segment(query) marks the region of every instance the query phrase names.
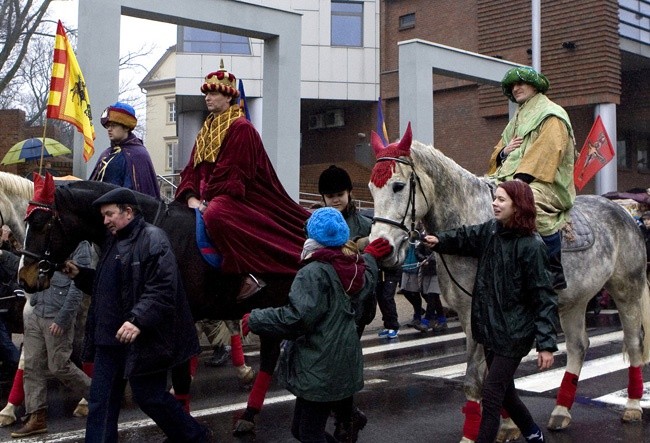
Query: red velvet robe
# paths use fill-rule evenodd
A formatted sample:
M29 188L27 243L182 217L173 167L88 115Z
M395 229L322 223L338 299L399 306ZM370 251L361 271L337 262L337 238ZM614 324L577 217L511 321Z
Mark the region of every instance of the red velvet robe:
M249 121L242 116L232 123L222 143L216 163L204 161L194 167L195 144L188 164L181 173L181 182L176 192L176 199L185 202L191 195L210 203L203 214L209 236L223 257L222 271L226 273L266 273L295 274L299 268L300 255L305 238L304 223L311 214L289 197L278 178L263 145L260 135Z

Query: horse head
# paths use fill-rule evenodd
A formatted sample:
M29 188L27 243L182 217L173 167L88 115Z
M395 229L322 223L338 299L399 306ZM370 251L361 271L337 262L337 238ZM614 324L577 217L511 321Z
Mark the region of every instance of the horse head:
M380 237L386 238L393 247L393 252L382 261L382 266L390 268L396 267L404 261L408 244L413 243L421 236L416 229L417 223L425 216L428 210L428 204L416 166L411 155L412 131L409 123L403 137L399 141L384 147L379 136L373 131L371 135L371 144L376 155L377 161L372 171L369 187L374 199L374 211L373 224L370 236L371 241Z
M18 278L21 285L26 291L31 293L43 290L49 287L50 279L55 271L60 268L67 257L73 251L66 248L65 235L55 203L55 187L53 177L47 172L44 179L38 174L34 174L34 197L29 203L25 220L27 225L21 262L19 267Z

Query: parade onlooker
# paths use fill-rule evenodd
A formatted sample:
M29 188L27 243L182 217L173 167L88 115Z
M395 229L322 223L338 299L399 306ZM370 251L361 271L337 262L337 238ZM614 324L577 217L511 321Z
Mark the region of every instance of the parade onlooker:
M298 273L292 285L288 305L278 308L254 309L244 320L244 332L249 328L253 332L291 340L293 344L288 363L289 373L285 382L288 390L297 396L291 432L298 441L326 442L325 428L330 412L347 408L349 417L353 406L352 395L363 387L363 361L360 342L356 333L355 315L350 298L368 296L373 292L377 269L376 261L389 253L391 248L386 239L377 239L367 246L362 257L354 243L349 241L349 229L340 212L332 208L322 208L315 211L306 224L307 235L302 256L305 265ZM347 441L356 441L356 436L349 435Z
M503 78L501 83L504 94L512 101L518 104L517 111L504 130L490 160L488 175L498 183L514 179L519 179L529 184L534 194L537 213L536 227L547 247L553 287L557 289L567 288L561 261L561 240L559 231L568 220L568 215L576 196L574 182L575 141L572 127L567 112L545 95L550 85L546 77L532 68L523 66L510 69Z
M149 153L141 140L132 132L137 124L137 120L134 109L131 105L121 102L117 102L105 109L101 117L101 123L107 130L111 146L102 152L90 176L90 180L106 182L137 191L159 199L160 193L156 174Z
M133 191L125 188L117 188L105 194L93 203L100 211L109 234L102 248L102 253L96 270L80 267L69 261L65 263L65 271L81 289L93 293L87 321L86 352L94 356L94 369L89 398L89 413L86 426L85 443L118 441L117 428L122 396L128 380L136 403L163 431L171 441L207 442L211 439L209 430L197 422L167 390L167 376L169 370L180 365L200 352L199 342L181 281L180 273L169 240L162 230L145 222Z
M526 183L515 180L502 183L496 189L493 207L495 218L480 225L461 227L457 229L426 236L425 242L439 253L464 255L478 257L478 267L472 296L471 319L472 337L484 347L488 371L483 383L482 400L482 416L477 443L494 443L500 423L500 413L502 406L522 432L527 442L544 442L542 432L517 394L514 382L514 374L523 357L527 355L535 341L538 354L538 366L540 370L551 368L554 359L553 352L557 351L556 332L558 323L557 296L551 285L547 256L544 244L535 229L535 204L532 191Z
M7 316L9 309L5 310L0 310L0 360L2 363L0 370L0 380L11 380L14 376L19 364L20 352L12 340L9 318ZM11 298L17 288L17 282L16 275L18 268L20 257L13 253L11 249L0 248L0 297L5 298ZM2 228L3 238L7 238L7 242L3 244L7 248L11 248L9 240L9 236L10 230L5 224Z
M646 211L641 215L641 220L642 224L641 224L640 228L644 237L645 246L647 259L647 263L650 264L650 211Z
M49 288L31 295L29 302L32 308L25 316L24 335L24 375L25 407L28 418L24 425L18 430L11 433L12 437L23 437L47 432L47 381L50 374L81 398L86 397L90 386L90 378L70 360L74 338L74 325L83 295L68 276L56 270L51 279ZM71 258L81 266L87 267L91 266L91 245L86 241L80 243Z

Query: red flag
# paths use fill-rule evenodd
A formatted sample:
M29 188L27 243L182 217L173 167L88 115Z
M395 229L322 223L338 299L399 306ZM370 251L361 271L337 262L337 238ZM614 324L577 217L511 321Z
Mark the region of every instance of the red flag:
M575 164L574 169L574 181L577 188L581 190L591 178L611 160L615 156L615 151L600 117L598 116L592 127Z
M47 118L63 120L73 124L84 137L84 146L83 157L87 163L94 153L94 141L95 135L88 93L84 79L74 53L65 33L62 23L58 21L57 31L55 40L54 57L47 108Z

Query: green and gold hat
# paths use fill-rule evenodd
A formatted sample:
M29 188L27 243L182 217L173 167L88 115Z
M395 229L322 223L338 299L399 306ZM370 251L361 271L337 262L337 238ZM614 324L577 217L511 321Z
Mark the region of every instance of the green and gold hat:
M524 82L529 84L536 88L538 92L545 93L549 88L550 84L547 78L543 74L538 72L531 67L525 66L512 68L507 71L501 82L503 92L512 102L517 102L512 94L512 86L518 82Z

